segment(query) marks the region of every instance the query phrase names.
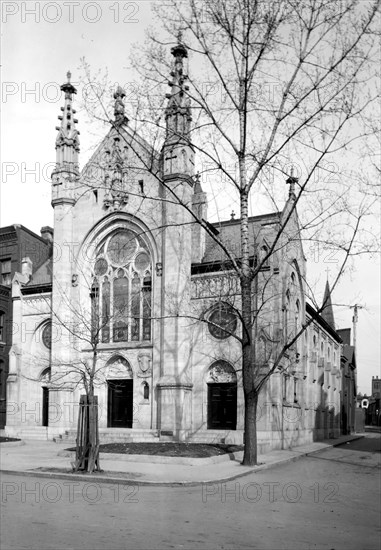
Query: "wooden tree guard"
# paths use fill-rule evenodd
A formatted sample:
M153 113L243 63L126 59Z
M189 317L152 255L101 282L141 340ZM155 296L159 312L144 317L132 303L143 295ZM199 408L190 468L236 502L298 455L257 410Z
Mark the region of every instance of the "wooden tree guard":
M80 403L78 419L78 424L76 444L76 459L73 467L74 471L83 470L91 473L95 469L100 471L99 456L99 441L98 418L98 400L97 396L92 396L82 395L80 398Z

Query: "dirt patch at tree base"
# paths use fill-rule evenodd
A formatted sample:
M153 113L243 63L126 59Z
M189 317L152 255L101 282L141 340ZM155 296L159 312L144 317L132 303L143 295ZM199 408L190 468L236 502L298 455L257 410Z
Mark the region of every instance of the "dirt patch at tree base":
M143 443L110 443L100 445L99 450L102 453L126 454L141 455L150 455L174 457L205 458L243 451L245 446L239 445L189 443L174 443L170 442L154 443ZM66 450L71 451L75 451L75 447Z

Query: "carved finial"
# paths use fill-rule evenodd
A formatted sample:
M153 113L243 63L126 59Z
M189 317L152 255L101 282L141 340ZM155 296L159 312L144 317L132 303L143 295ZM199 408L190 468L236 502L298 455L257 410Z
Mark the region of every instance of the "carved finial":
M203 192L201 184L201 176L199 172L197 172L197 173L194 177L195 180L194 193L201 193Z
M124 89L119 85L113 95L115 100L114 111L114 115L115 119L114 124L118 126L124 125L128 123L128 119L125 115L125 111L124 98L126 95Z
M231 220L234 220L235 218L235 212L236 211L232 210L231 215Z

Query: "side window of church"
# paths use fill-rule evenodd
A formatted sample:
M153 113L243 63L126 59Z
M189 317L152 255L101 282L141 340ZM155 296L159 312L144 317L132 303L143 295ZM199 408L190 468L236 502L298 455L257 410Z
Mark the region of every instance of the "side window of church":
M150 253L142 238L131 231L126 229L117 231L109 236L99 249L94 266L92 290L91 294L92 306L92 318L93 334L97 334L103 343L151 340L151 315L152 287L151 280L152 274Z

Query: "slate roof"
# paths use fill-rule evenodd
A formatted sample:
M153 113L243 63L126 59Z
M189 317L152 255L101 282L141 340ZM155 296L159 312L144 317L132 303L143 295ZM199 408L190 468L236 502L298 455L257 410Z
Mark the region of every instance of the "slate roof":
M350 345L349 345L344 344L342 350L342 354L348 362L348 363L354 365L352 366L356 367L355 352L355 347Z
M236 257L240 257L240 219L235 219L211 224L219 233L219 237L230 252ZM254 256L254 228L257 228L255 233L258 233L258 226L276 223L280 218L280 213L275 213L268 214L249 218L250 248L250 256ZM205 254L201 263L207 263L225 261L227 258L225 253L211 236L207 233L206 238Z
M52 275L53 263L52 258L48 258L36 271L32 276L30 280L25 286L31 287L45 285L51 285L52 281Z

